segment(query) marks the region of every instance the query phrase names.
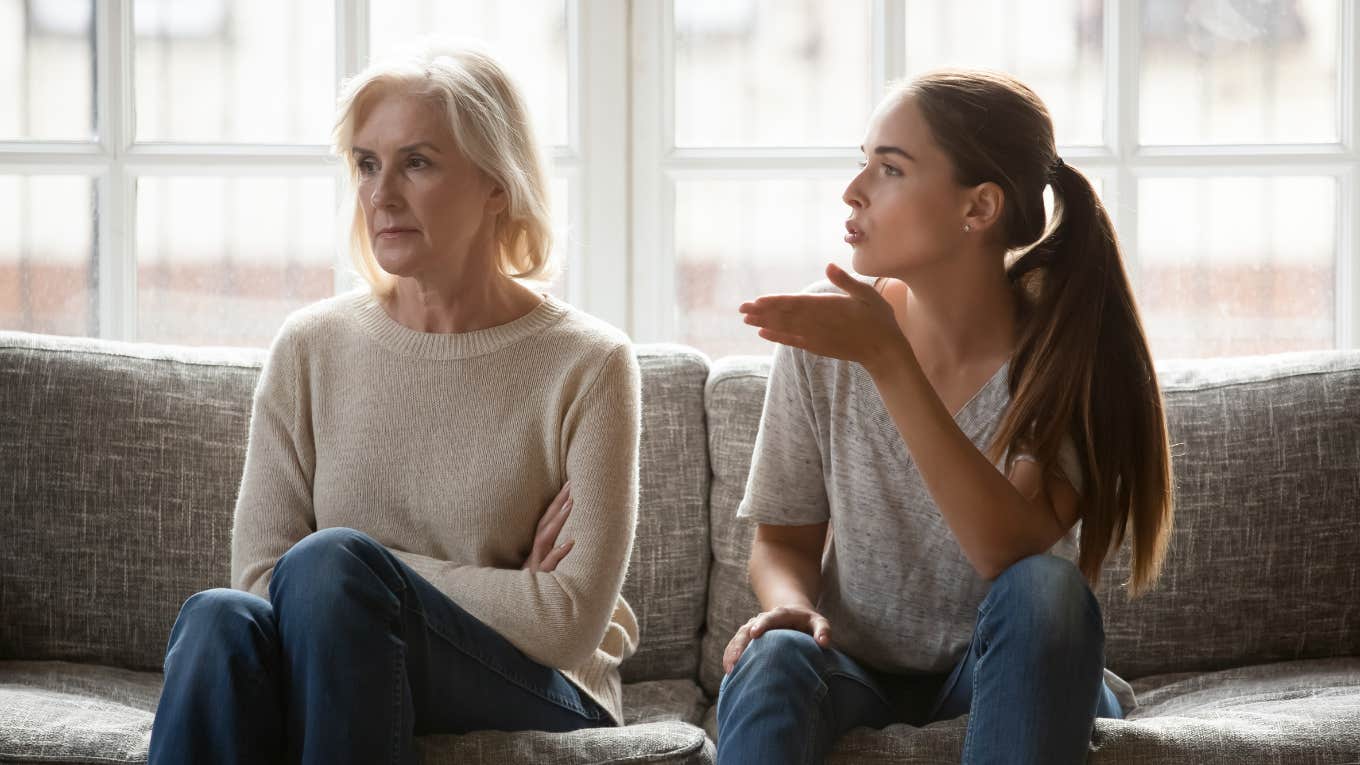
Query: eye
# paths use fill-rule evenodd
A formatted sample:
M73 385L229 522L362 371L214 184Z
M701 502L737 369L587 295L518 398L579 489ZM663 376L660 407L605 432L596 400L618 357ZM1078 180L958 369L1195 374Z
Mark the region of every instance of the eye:
M362 176L366 176L371 175L377 171L377 164L375 159L371 157L362 157L357 164L358 173Z
M892 176L901 176L902 174L899 169L892 165L884 163L882 166L885 175Z
M416 169L420 169L429 166L430 163L423 157L419 155L413 155L408 158L407 165L409 168Z

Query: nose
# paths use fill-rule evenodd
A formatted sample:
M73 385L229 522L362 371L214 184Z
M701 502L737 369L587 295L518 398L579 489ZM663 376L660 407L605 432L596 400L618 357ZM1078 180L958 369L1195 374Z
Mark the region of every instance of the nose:
M854 176L844 191L842 197L843 201L853 209L862 209L865 205L866 201L859 186L860 179L862 175L862 171Z
M376 208L390 208L396 206L400 198L394 187L396 181L395 174L384 169L376 174L372 180L372 188L370 199L372 206Z

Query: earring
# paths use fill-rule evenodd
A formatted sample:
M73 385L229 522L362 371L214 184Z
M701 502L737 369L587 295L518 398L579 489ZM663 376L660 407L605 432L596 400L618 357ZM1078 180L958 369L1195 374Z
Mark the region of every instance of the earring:
M971 225L969 224L964 224L963 229L965 233L971 232Z

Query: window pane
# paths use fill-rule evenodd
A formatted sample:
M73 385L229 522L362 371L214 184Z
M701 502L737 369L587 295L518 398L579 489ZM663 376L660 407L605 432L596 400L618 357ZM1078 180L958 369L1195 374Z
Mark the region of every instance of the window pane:
M567 262L570 242L574 237L569 228L570 214L569 181L562 177L553 177L550 182L553 231L553 242L551 260L556 271L552 279L546 284L530 286L566 300L569 279L574 275L568 273ZM575 278L584 278L579 275Z
M425 35L436 35L472 38L484 44L510 72L522 88L541 140L547 144L564 145L568 143L568 97L573 87L568 78L566 4L563 0L520 0L516 2L493 2L486 0L393 0L374 5L370 13L370 51L379 56L396 46Z
M137 184L137 282L138 340L205 345L267 345L289 311L334 294L333 254L336 250L336 202L332 178L257 178L143 177Z
M92 179L80 176L10 176L0 176L0 328L63 335L97 335L97 269L94 247L94 196Z
M1250 2L1185 2L1181 0L1144 0L1140 123L1142 144L1289 143L1332 142L1338 141L1338 41L1339 3L1335 0L1254 0Z
M872 84L871 3L861 0L807 0L795 4L779 0L687 0L674 3L675 41L675 133L678 146L853 146L859 143L873 103Z
M46 0L37 3L24 0L0 0L0 140L90 140L94 137L93 80L94 62L93 17L93 0Z
M676 182L676 276L678 341L696 347L715 358L731 354L769 354L774 346L756 335L756 329L743 323L737 308L743 302L765 293L798 291L824 277L825 264L833 260L848 268L850 251L842 239L848 210L840 198L849 177L842 179L800 179L745 181L713 180Z
M292 0L283 4L265 0L134 0L135 45L134 49L137 137L140 141L231 142L324 144L328 142L335 102L334 4L333 0Z
M1053 0L1039 4L1028 0L907 0L905 7L906 35L906 70L908 78L939 67L972 67L1002 70L1019 78L1043 99L1054 121L1056 140L1061 145L1096 145L1101 143L1104 90L1103 7L1101 0Z
M1162 357L1241 355L1334 347L1336 240L1335 236L1336 184L1330 177L1236 178L1144 178L1139 185L1139 300L1154 355Z

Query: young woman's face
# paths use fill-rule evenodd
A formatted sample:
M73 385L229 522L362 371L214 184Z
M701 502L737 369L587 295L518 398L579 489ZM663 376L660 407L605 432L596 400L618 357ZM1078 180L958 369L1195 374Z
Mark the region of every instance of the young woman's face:
M364 213L375 258L384 271L397 276L461 272L470 253L482 253L494 240L495 217L504 207L504 194L459 150L442 110L427 100L403 92L381 95L360 114L353 140L353 152L358 174L358 196Z
M862 150L865 154L862 168L843 193L843 199L851 208L845 240L854 247L853 270L868 276L900 276L955 252L961 242L966 201L963 187L955 182L951 163L935 141L928 126L911 97L885 101L870 118Z

